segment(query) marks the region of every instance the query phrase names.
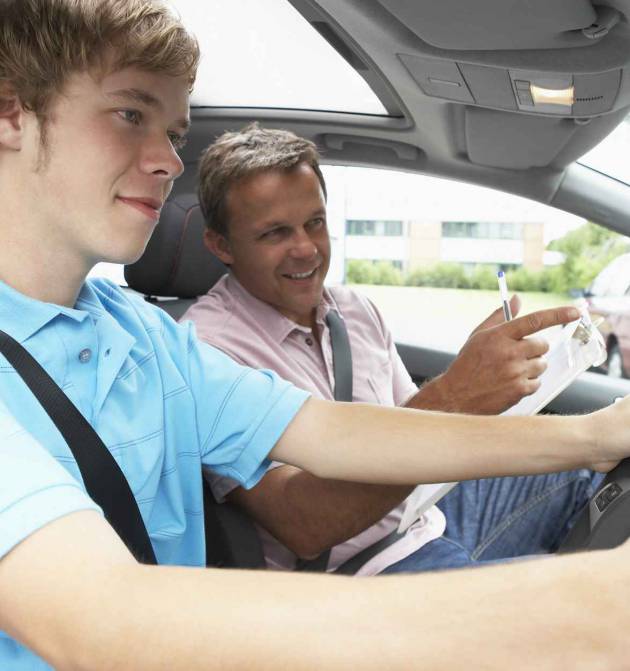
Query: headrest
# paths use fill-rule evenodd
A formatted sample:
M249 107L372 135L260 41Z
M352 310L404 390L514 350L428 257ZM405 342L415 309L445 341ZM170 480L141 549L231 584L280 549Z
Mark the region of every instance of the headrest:
M126 266L124 273L129 287L145 295L184 298L192 298L205 294L227 270L226 266L204 246L202 238L205 226L203 217L196 196L191 194L183 194L170 198L164 205L160 219L143 255L136 263Z

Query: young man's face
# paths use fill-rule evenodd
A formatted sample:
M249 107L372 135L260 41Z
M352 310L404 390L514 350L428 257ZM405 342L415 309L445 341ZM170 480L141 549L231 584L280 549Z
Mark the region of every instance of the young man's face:
M33 114L23 113L23 132L15 176L27 223L40 237L42 245L50 245L53 252L87 270L95 263L101 261L128 263L137 259L142 252L157 222L162 204L171 190L173 181L184 169L175 147L186 133L188 122L188 83L185 77L174 77L128 68L108 75L98 81L86 73L72 75L62 93L53 100L47 125L45 146L41 147L39 127Z
M212 250L226 263L230 264L232 272L251 294L275 307L279 312L297 323L310 326L314 309L321 300L323 284L330 262L330 244L326 221L325 199L318 179L312 168L306 163L301 163L290 171L272 170L261 173L238 183L230 189L227 195L227 210L229 214L228 237L217 240L210 232L206 237ZM210 243L213 237L218 244Z

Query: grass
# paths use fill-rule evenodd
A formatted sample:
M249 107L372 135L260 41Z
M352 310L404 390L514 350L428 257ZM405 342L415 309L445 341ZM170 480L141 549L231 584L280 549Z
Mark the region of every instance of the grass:
M397 341L406 343L455 351L459 349L471 331L493 311L500 306L499 291L489 291L397 286L353 285L354 289L367 297L377 306ZM543 293L521 293L520 297L522 302L521 314L547 308L570 304L572 299L562 295Z

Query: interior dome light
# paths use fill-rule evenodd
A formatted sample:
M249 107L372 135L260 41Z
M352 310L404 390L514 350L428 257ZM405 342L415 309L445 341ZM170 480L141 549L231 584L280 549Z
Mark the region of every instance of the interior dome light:
M575 101L575 96L574 85L564 89L552 89L540 87L531 83L530 88L531 95L535 104L552 104L566 106L572 106Z

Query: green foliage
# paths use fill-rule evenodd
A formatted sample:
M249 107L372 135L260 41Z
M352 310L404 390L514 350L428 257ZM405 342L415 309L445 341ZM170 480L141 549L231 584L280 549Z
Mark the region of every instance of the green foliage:
M399 285L403 284L403 279L401 271L396 268L390 263L386 261L373 262L368 260L349 260L346 269L346 279L347 283L381 285Z
M570 232L563 237L550 243L549 249L565 253L565 259L558 272L552 278L553 291L563 293L573 289L586 287L595 277L610 261L628 250L628 242L624 237L610 230L587 221L586 224Z
M470 288L470 281L465 270L460 264L454 263L442 262L426 268L420 267L416 268L409 273L406 278L405 284L412 286L445 287L446 288Z
M403 279L401 271L393 266L392 264L384 261L374 264L374 275L375 279L374 284L387 285L399 285L403 284Z
M572 290L586 287L611 260L629 249L628 241L623 236L589 222L548 245L549 249L562 252L566 257L562 264L537 271L522 267L507 272L507 282L511 291L528 292L544 292L565 294ZM349 260L345 277L349 283L399 285L450 288L493 290L497 288L496 267L480 264L469 270L457 263L442 262L431 266L416 267L405 275L386 261Z
M520 267L506 272L506 280L510 291L527 292L534 292L543 291L542 287L543 283L543 278L545 271L534 271L524 267Z
M497 288L497 280L496 269L491 266L479 264L474 269L469 279L471 289L488 290L493 290Z
M346 282L353 284L374 284L373 279L373 265L370 261L353 259L347 261L346 272Z

